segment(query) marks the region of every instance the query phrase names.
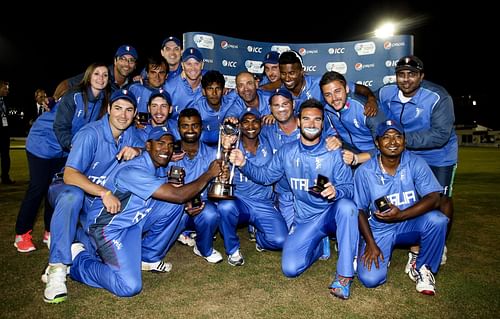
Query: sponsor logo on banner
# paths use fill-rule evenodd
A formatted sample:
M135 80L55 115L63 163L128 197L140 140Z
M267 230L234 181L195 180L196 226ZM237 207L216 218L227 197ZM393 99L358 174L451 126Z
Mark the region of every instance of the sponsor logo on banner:
M406 46L406 43L404 42L396 42L384 41L384 42L383 46L385 50L389 50L394 47L402 47Z
M223 75L225 79L225 87L232 89L234 89L236 86L236 81L235 83L236 76L228 75Z
M305 66L304 64L303 68L305 72L316 72L317 66L315 65L311 65Z
M249 45L248 47L247 45L247 51L250 53L262 53L263 48L262 47L254 46Z
M224 40L222 41L221 41L220 45L222 49L238 49L238 45L232 44L231 44L228 42Z
M236 68L237 66L237 61L233 61L227 60L223 59L225 60L222 60L222 66L230 68Z
M338 48L328 48L328 54L332 55L335 54L345 54L345 47L340 47Z
M282 53L286 51L290 51L292 49L288 46L280 45L274 45L271 47L271 51L275 51L281 54Z
M386 84L395 83L396 81L396 76L394 75L387 75L389 76L384 76L383 78L383 82L384 86Z
M376 49L376 46L374 42L372 41L367 41L369 42L364 42L356 43L354 47L354 48L356 52L359 56L376 54L375 53Z
M389 68L397 66L396 65L398 60L386 60L385 62L385 66Z
M318 54L318 50L316 49L312 50L308 50L304 48L300 48L298 51L298 52L301 56L305 56L307 54Z
M245 67L249 73L262 73L262 69L263 65L262 66L262 61L246 60L245 63Z
M374 68L375 66L375 64L373 63L368 64L356 63L355 66L354 65L356 71L360 71L364 69L370 68Z
M347 72L347 64L344 62L328 62L326 65L326 70L329 71L333 71L337 72L341 74L346 74Z
M193 40L196 44L198 48L211 49L213 50L214 48L214 39L212 36L203 34L196 34L193 36Z
M372 87L373 85L373 80L362 80L364 81L359 80L361 81L356 81L357 84L360 84L368 87Z

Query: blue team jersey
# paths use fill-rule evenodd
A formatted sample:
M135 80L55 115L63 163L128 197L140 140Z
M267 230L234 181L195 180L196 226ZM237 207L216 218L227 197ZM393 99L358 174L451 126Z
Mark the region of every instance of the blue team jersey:
M319 83L321 78L317 76L308 75L304 75L305 84L298 96L296 96L292 93L294 101L294 106L295 114L298 114L300 105L305 101L312 98L316 99L322 102L324 102L322 94ZM286 88L283 84L281 88Z
M68 153L63 150L55 135L53 128L56 113L59 103L56 103L50 111L44 112L39 116L33 124L26 139L26 150L37 157L47 159L67 157Z
M378 94L379 105L389 118L392 118L400 123L404 129L407 149L423 157L429 165L441 167L456 164L458 157L458 144L456 134L453 126L455 118L452 98L449 95L444 88L425 80L421 84L416 94L406 103L402 102L399 96L399 89L396 84L389 84L379 89Z
M357 95L349 94L344 108L339 111L337 111L327 104L325 106L328 111L325 114L333 124L336 131L344 143L348 144L355 150L361 152L369 152L374 155L376 152L376 147L374 141L376 134L376 126L385 120L385 115L380 109L375 117L366 117L364 114L364 106L367 100Z
M355 190L354 195L354 200L359 210L363 210L368 216L370 225L374 229L386 229L397 226L397 223L392 223L380 222L373 214L377 209L374 203L375 199L385 196L396 206L401 210L403 210L413 205L426 195L433 192L438 192L442 191L442 187L437 180L426 162L421 158L406 150L402 154L400 164L394 176L384 173L381 169L379 163L379 154L357 168L354 175Z
M273 187L269 185L263 185L263 183L257 183L247 178L243 172L236 168L233 183L235 186L235 193L236 197L242 197L249 200L260 201L267 200L272 201L273 197ZM240 142L239 148L243 153L247 161L247 163L250 162L256 166L261 166L266 167L271 161L273 156L272 149L265 139L259 136L259 144L255 155L245 150L242 143Z
M181 75L181 76L176 77L170 81L166 81L163 87L170 95L172 99L172 108L173 106L172 119L177 120L180 112L186 108L194 107L196 101L202 97L202 91L201 82L194 90L190 85L188 81Z
M271 113L269 103L269 99L272 93L271 91L264 91L260 89L257 89L256 92L259 102L258 110L261 115L262 116L267 115ZM236 109L243 111L247 108L247 106L244 101L238 94L236 90L232 92L227 95L235 94L236 96L234 103L239 106ZM239 117L239 113L238 115L237 113L235 117Z
M148 113L149 113L148 108L148 102L150 97L152 93L155 89L145 85L138 83L134 83L129 87L129 91L133 93L136 98L137 104L137 112Z
M216 159L217 150L213 147L208 146L203 143L199 142L199 146L197 154L191 159L186 153L181 161L174 162L170 162L168 166L167 170L172 166L179 166L185 168L185 176L184 180L185 184L189 183L195 180L200 176L207 171L212 161ZM206 187L201 194L203 200L207 199Z
M154 201L152 198L153 193L165 183L165 179L158 175L159 170L154 165L148 152L144 152L142 155L129 161L121 163L113 169L112 169L103 186L112 191L114 195L120 199L121 205L120 218L113 219L114 215L110 214L105 211L101 198L97 197L90 208L86 212L84 229L88 231L91 224L94 227L100 227L104 226L108 229L112 228L121 229L125 226L129 227L132 220L132 225L139 223L149 212Z
M139 140L135 134L135 128L131 126L121 134L117 142L114 140L109 123L109 114L98 121L90 123L79 131L75 136L72 142L73 146L65 165L77 170L88 177L91 181L97 184L102 185L107 177L106 174L110 167L114 166L117 162L116 156L123 147L130 146L142 147L143 143Z
M288 143L293 142L300 139L300 130L298 127L289 135L282 131L277 122L270 125L263 125L261 131L260 136L266 139L271 147L274 155L284 144ZM275 192L279 194L290 191L289 185L287 180L284 175L275 185Z
M53 126L56 137L64 149L69 150L71 149L71 141L75 134L85 125L98 119L104 98L104 92L101 91L98 96L94 98L92 91L89 87L87 93L89 100L85 103L83 95L81 91L77 91L69 92L63 96L59 102L59 106L57 110Z
M312 220L332 207L333 202L321 197L317 197L309 192L309 188L313 186L318 175L319 174L326 176L335 187L336 191L336 195L335 199L348 198L352 198L353 192L352 173L350 168L344 163L340 149L333 151L327 151L325 142L322 138L321 142L313 146L304 146L300 140L283 145L273 157L269 164L264 166L256 166L252 162L248 161L241 169L246 176L250 176L256 183L270 184L278 180L285 175L294 196L294 208L296 212L295 221L301 223Z
M226 95L222 97L220 108L218 111L214 110L209 104L205 96L199 99L198 99L193 107L199 111L202 119L202 132L201 141L209 145L217 145L218 141L220 124L222 124L225 118L233 116L238 118L242 110L232 110L235 106L233 102L235 97Z

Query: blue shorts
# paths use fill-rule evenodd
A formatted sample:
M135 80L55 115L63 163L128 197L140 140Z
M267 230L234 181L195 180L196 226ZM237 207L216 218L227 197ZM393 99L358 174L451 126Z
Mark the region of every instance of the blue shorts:
M440 184L443 188L441 196L445 196L450 198L452 197L453 185L457 164L452 164L454 165L440 167L434 166L430 166L431 169L434 175L437 179Z

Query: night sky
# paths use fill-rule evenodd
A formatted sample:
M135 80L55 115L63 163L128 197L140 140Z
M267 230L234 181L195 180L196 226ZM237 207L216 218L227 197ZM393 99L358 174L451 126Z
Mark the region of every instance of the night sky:
M130 44L138 50L140 57L145 57L158 50L164 37L172 35L182 38L182 33L188 31L208 32L243 39L284 43L342 42L369 38L376 27L386 18L399 23L400 29L397 34L414 34L414 51L424 62L426 79L444 86L454 98L455 103L456 123L469 123L473 121L495 128L500 128L498 106L493 104L493 92L497 91L492 72L486 72L484 65L485 59L499 54L490 51L486 37L488 21L476 12L488 12L485 8L454 8L458 13L453 14L448 10L439 10L415 1L410 5L393 1L375 3L347 7L343 4L331 7L317 7L310 16L301 8L273 17L260 7L255 7L255 18L239 17L239 13L232 16L237 22L232 23L226 18L211 16L211 20L185 23L190 27L182 28L183 24L164 21L160 24L161 17L154 13L155 8L149 6L148 13L141 14L142 18L130 18L130 27L112 27L125 19L116 12L110 14L112 22L99 21L100 16L92 16L66 23L54 19L30 32L18 30L19 24L2 25L0 29L0 77L11 82L9 105L21 108L27 104L30 108L34 102L33 97L36 88L45 88L50 95L61 80L83 72L88 64L97 61L111 62L117 47L122 44ZM206 27L215 25L216 18L219 23L235 25L217 29ZM181 18L189 13L175 10ZM238 27L243 27L248 31L233 31ZM491 62L491 66L498 67L499 62ZM276 27L263 27L274 22ZM139 59L138 70L144 66ZM472 100L476 100L477 106L472 106ZM69 31L72 36L65 36Z

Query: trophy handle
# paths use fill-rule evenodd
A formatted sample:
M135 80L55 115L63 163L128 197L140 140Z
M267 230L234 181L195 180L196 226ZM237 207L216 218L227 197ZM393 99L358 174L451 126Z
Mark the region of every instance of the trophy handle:
M236 165L233 164L231 168L231 170L229 180L229 184L232 184L234 176L235 168ZM237 137L236 144L235 148L238 149L239 147L241 133L241 129L240 131L239 129Z

